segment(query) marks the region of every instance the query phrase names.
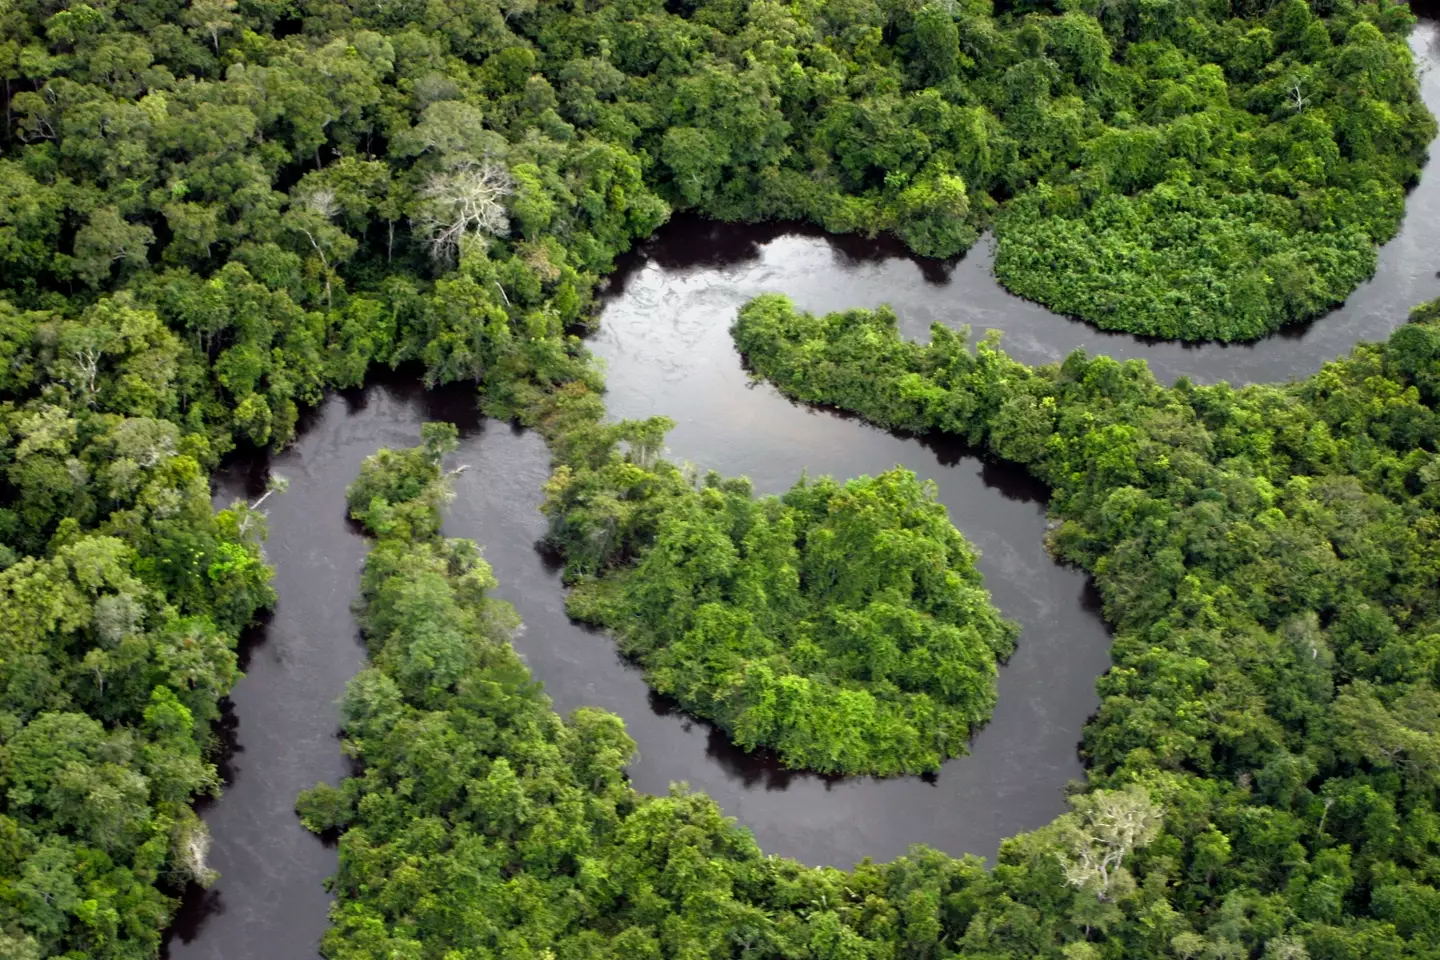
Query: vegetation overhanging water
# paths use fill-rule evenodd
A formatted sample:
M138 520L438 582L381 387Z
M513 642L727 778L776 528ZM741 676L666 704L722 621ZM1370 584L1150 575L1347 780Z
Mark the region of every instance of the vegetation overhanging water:
M296 725L323 733L335 724L329 705L362 658L325 617L346 589L361 547L342 523L327 535L313 525L371 448L412 443L421 420L442 419L466 424L457 460L471 467L459 477L448 530L481 541L501 583L497 594L515 604L527 626L515 642L562 711L594 704L621 714L641 749L629 771L639 789L661 793L675 780L705 791L755 832L763 849L814 863L849 864L866 855L885 860L922 841L946 851L991 852L1003 838L1044 822L1062 810L1061 787L1082 772L1074 752L1081 724L1094 708L1093 678L1109 667L1108 634L1086 579L1054 563L1043 550L1045 492L1015 469L979 459L942 439L906 440L830 414L816 414L748 384L726 331L736 309L754 294L782 290L813 311L894 303L907 336L922 337L933 320L1003 330L1006 350L1031 363L1056 359L1073 349L1147 360L1162 379L1269 381L1303 376L1359 340L1382 337L1403 319L1407 306L1440 292L1430 258L1440 182L1426 175L1413 191L1400 235L1381 250L1377 275L1342 308L1303 328L1249 345L1173 345L1096 332L1008 294L989 276L989 253L984 244L955 264L913 259L894 244L785 228L729 226L687 218L667 226L621 262L590 346L607 364L607 406L614 417L674 416L678 423L667 439L672 454L727 474L751 476L761 491L781 491L801 469L849 477L901 462L936 481L956 523L982 551L981 565L999 605L1025 626L1018 654L1002 671L999 713L971 749L934 780L836 781L786 771L762 755L743 755L715 730L679 715L616 656L607 638L581 632L564 617L558 573L532 548L544 530L536 512L548 457L539 438L475 420L467 391L421 396L397 383L329 402L273 469L296 480L286 498L273 502L272 561L287 569L290 533L325 557L326 588L281 582L282 608L263 643L292 649L284 666L254 665L236 692L237 716L250 716L250 755L291 772L273 785L239 777L211 814L222 883L183 912L173 955L233 956L240 931L319 938L324 900L313 880L333 870L333 857L286 819L293 788L344 774L329 743L285 734ZM1424 65L1434 57L1436 27L1425 20L1411 42ZM256 832L251 791L263 787L276 820ZM264 487L242 473L220 488L218 502ZM1440 74L1428 65L1420 75L1428 103L1440 103ZM227 911L227 898L259 907ZM297 718L287 699L313 708ZM322 633L341 645L312 645Z
M7 623L1 704L5 952L124 956L153 953L175 883L212 881L207 832L188 800L219 785L204 745L235 674L234 632L277 599L258 549L271 488L212 515L203 476L237 440L284 444L325 387L359 383L371 361L422 361L430 383L484 377L487 410L539 426L568 465L615 454L592 372L563 332L614 253L664 219L667 199L730 217L806 216L839 230L894 228L916 251L959 251L994 214L997 269L1013 287L1106 326L1181 337L1248 338L1333 305L1369 270L1434 127L1409 83L1401 7L1287 1L1248 34L1239 19L1155 20L1124 7L1024 18L938 5L883 13L890 26L872 36L844 10L643 10L676 45L632 44L615 6L590 19L525 4L414 31L391 5L350 15L327 4L49 9L22 3L4 11L5 87L3 374L6 505L0 515ZM476 592L493 584L466 545L436 545L433 484L418 499L409 479L356 514L383 542L367 562L366 627L376 662L346 700L347 737L365 778L306 796L307 823L347 827L331 956L521 948L578 922L560 952L613 948L625 956L707 940L713 951L942 949L945 942L1088 957L1134 949L1305 956L1425 939L1429 687L1411 616L1428 617L1402 537L1379 551L1406 564L1394 597L1350 551L1401 509L1420 509L1431 478L1426 325L1355 357L1302 389L1252 392L1231 408L1229 390L1161 392L1106 360L1033 375L984 349L969 360L940 329L930 351L888 345L884 317L850 316L886 377L857 392L851 356L816 380L787 344L817 322L764 300L777 337L767 373L796 394L856 407L876 421L960 433L1036 468L1062 495L1057 549L1101 570L1115 530L1172 517L1190 493L1171 489L1157 514L1132 484L1093 513L1058 467L1074 421L1047 435L1048 417L1122 402L1089 471L1102 487L1143 465L1110 455L1138 437L1175 447L1174 474L1270 504L1280 486L1303 543L1343 500L1370 512L1331 536L1352 582L1238 609L1202 544L1176 610L1213 601L1318 659L1347 683L1317 741L1275 740L1309 715L1304 702L1230 711L1265 673L1230 670L1249 648L1236 636L1209 653L1229 665L1194 721L1215 724L1217 708L1248 722L1209 730L1194 750L1136 714L1117 742L1113 714L1089 729L1097 788L1051 826L1010 843L995 876L933 854L842 875L765 858L702 798L649 800L618 781L627 741L592 712L560 729L503 643L470 617L507 617ZM223 803L298 864L316 850L279 830L290 773L240 739L227 762L247 807ZM465 897L442 907L385 857L410 848L422 885L459 865L455 879L549 884L550 902L485 890L486 910L518 912L494 931ZM1108 609L1128 625L1116 655L1135 661L1135 627L1172 588L1172 543L1140 578L1155 589L1128 596L1103 575ZM210 891L211 919L306 918L315 902L276 884L251 900ZM389 584L460 604L412 641L383 625ZM280 708L317 748L329 744L322 685L298 674ZM1316 427L1303 441L1266 422L1249 448L1223 420L1294 401ZM841 64L881 84L834 101L822 29L843 35ZM614 845L631 831L645 848L672 826L701 843L670 864ZM239 651L280 677L314 646L299 637ZM281 604L334 621L337 591L281 582ZM806 58L773 90L774 37L805 26ZM340 522L336 554L301 535L293 546L340 585L349 534ZM1256 817L1302 837L1281 859L1257 850ZM1382 848L1385 806L1406 816L1404 849ZM425 715L439 736L392 737L395 718ZM467 636L500 657L452 673ZM1199 450L1175 443L1165 418L1195 418ZM344 420L329 440L355 470L370 437L345 444ZM974 364L1015 374L1013 395L998 398ZM545 744L574 754L568 768L519 760ZM1291 520L1274 508L1256 515L1262 541ZM439 470L438 434L429 430L419 473ZM733 884L709 917L691 894ZM363 742L367 728L401 745L388 759ZM499 234L512 215L516 242L474 243L463 234ZM1188 676L1184 650L1159 668L1167 682ZM467 729L458 741L424 759L450 723ZM1214 448L1237 454L1208 473L1195 464ZM410 283L427 251L443 279ZM1355 423L1344 404L1359 395L1379 405ZM711 884L669 873L697 857ZM854 347L830 333L811 342L821 352ZM1068 251L1050 270L1035 258L1044 249ZM1235 778L1197 781L1185 763ZM1224 63L1195 70L1181 49ZM688 63L708 42L722 62ZM607 30L595 58L571 58ZM1105 681L1110 711L1127 679ZM1150 85L1131 100L1117 76ZM1101 826L1131 817L1128 840ZM668 89L648 104L652 72ZM478 774L456 794L449 774ZM1250 586L1288 584L1283 570Z

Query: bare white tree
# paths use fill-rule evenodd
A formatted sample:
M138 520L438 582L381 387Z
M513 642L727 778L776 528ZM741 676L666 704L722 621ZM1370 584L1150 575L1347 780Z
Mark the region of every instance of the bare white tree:
M1067 882L1078 889L1093 891L1100 902L1108 902L1113 891L1129 877L1122 864L1129 853L1150 843L1160 831L1164 811L1152 802L1143 787L1132 785L1120 791L1101 790L1074 799L1075 812L1063 818L1066 850L1056 854L1061 863Z
M433 259L439 262L455 262L465 237L480 234L503 236L508 230L508 219L503 200L514 192L514 180L502 164L489 160L481 161L463 160L447 171L431 175L420 194L421 201L412 224L424 240Z
M332 282L335 271L328 248L332 247L337 239L345 237L343 233L332 228L332 221L339 215L340 207L335 191L329 187L316 189L292 201L292 207L299 215L288 218L287 222L298 232L304 235L321 261L327 306L332 305Z
M1269 940L1266 944L1263 960L1310 960L1310 956L1302 938L1291 936L1281 936Z
M538 6L537 0L504 0L502 7L504 11L504 20L508 23L512 17L524 16L534 12Z
M238 0L191 0L189 7L182 15L182 19L189 25L202 30L210 36L215 53L219 53L219 36L234 29L237 19Z
M208 866L207 860L211 842L211 836L205 823L191 813L182 817L176 824L173 837L174 867L182 876L204 887L209 887L218 877L218 873Z
M340 207L335 189L328 187L314 189L301 200L303 205L327 221L334 220L340 211Z
M94 403L93 396L98 392L98 378L100 363L103 353L100 346L92 342L73 346L67 355L76 367L77 379L91 398L90 402Z
M62 324L59 333L59 351L66 363L60 365L57 377L74 391L85 396L89 403L95 404L99 386L102 360L115 339L114 332L100 326L90 326L77 322Z
M281 475L272 473L268 478L265 492L252 504L245 504L242 500L231 507L241 515L237 529L238 535L243 538L259 520L268 516L259 509L274 494L283 494L288 490L290 482L288 478Z
M1297 79L1293 81L1291 91L1291 106L1297 113L1303 111L1309 102L1310 98L1304 94L1303 84Z

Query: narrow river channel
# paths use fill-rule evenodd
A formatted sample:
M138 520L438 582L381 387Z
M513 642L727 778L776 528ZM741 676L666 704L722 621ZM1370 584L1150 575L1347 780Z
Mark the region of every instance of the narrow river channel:
M1247 346L1181 346L1101 333L1004 293L990 275L991 249L984 243L955 264L915 261L887 243L777 227L730 227L692 221L672 223L630 255L612 279L592 349L607 364L608 409L615 418L664 414L677 420L668 455L728 474L750 476L760 493L781 492L803 472L849 477L902 464L934 482L955 523L982 552L981 569L1000 609L1023 625L1018 651L999 676L999 707L971 750L930 778L831 779L783 771L766 756L741 754L708 725L686 717L649 692L636 669L619 659L609 639L573 624L565 616L559 574L535 547L545 525L536 510L549 461L540 438L476 416L473 390L459 388L427 393L410 380L377 381L365 390L334 395L306 416L296 444L281 454L233 463L216 478L216 504L257 494L270 470L291 479L289 493L271 500L269 552L280 598L276 614L245 639L244 670L227 708L226 794L202 809L214 837L212 864L222 875L212 890L187 897L168 944L169 957L227 960L310 958L328 920L323 879L335 870L335 852L300 828L292 804L299 789L345 776L334 702L364 659L351 610L366 544L344 515L343 490L375 448L416 443L422 421L445 418L462 426L461 474L446 533L478 539L526 626L514 641L563 713L587 703L622 715L641 752L630 773L639 789L661 792L677 781L710 794L772 853L846 867L864 856L888 860L915 843L992 857L1001 838L1039 826L1063 810L1063 786L1082 772L1074 750L1084 721L1097 704L1093 680L1108 667L1108 635L1084 575L1055 564L1044 551L1045 491L1013 468L983 461L954 445L892 435L848 418L791 404L768 386L748 384L727 332L737 307L756 293L779 290L815 311L891 303L909 336L923 336L932 321L1001 329L1009 352L1028 363L1058 359L1074 348L1148 360L1160 378L1256 382L1304 376L1361 340L1384 338L1414 303L1440 295L1440 178L1432 166L1410 197L1402 233L1381 251L1379 271L1343 308L1302 329ZM1440 114L1440 30L1428 19L1412 35L1427 104Z

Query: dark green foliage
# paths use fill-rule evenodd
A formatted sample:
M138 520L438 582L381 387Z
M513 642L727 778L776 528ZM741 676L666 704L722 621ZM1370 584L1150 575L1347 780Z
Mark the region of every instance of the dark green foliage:
M432 380L508 381L514 369L570 380L563 335L617 255L680 207L727 219L808 218L836 231L894 231L919 253L947 257L965 250L999 210L997 273L1013 290L1107 327L1185 338L1249 339L1334 305L1374 268L1374 245L1391 236L1435 125L1419 101L1405 35L1413 19L1391 0L1241 5L1174 1L1021 5L844 3L801 9L766 2L708 3L674 13L658 0L604 4L587 11L528 1L497 5L300 2L284 7L295 31L276 38L273 4L158 1L60 10L19 2L0 15L0 68L7 121L0 133L0 263L6 301L71 317L116 288L130 289L182 336L189 394L218 453L237 435L260 444L287 440L298 409L328 384L357 385L371 362L423 361Z
M1403 208L1403 190L1415 177L1436 126L1418 99L1403 35L1383 32L1398 22L1371 5L1336 4L1324 19L1299 0L1285 0L1255 21L1173 17L1123 41L1113 35L1117 17L1103 18L1116 45L1115 62L1106 62L1107 39L1089 18L1068 13L1050 24L1050 49L1067 68L1031 82L1025 107L1075 137L1035 169L1037 182L1007 206L998 223L997 275L1013 291L1110 329L1171 338L1248 340L1336 306L1375 269L1375 245L1395 234Z
M1402 4L1348 0L1227 3L1156 0L913 4L623 0L598 4L169 0L87 4L12 0L0 16L0 684L0 957L151 958L173 902L159 891L209 876L188 798L215 785L203 746L234 671L234 633L272 599L252 510L211 511L204 474L238 444L282 446L326 387L359 385L371 364L421 363L428 381L480 384L488 411L541 428L566 468L600 470L618 440L645 462L664 425L601 426L600 380L571 334L617 255L680 207L723 218L807 217L834 231L895 231L919 253L953 255L994 222L1005 283L1098 323L1177 336L1249 337L1331 305L1372 268L1374 244L1391 234L1432 125L1416 99ZM920 355L886 338L828 345L871 361L881 349L894 379L848 374L841 354L801 379L884 422L954 428L1039 471L1057 490L1057 550L1095 569L1121 631L1104 710L1086 739L1102 783L1137 777L1170 810L1165 831L1133 865L1139 886L1100 894L1063 883L1066 825L1009 844L994 875L930 854L848 875L765 859L701 798L639 799L617 783L628 745L612 719L583 714L565 734L509 651L474 548L436 540L435 476L445 445L375 463L353 492L356 515L382 538L366 586L377 667L358 680L350 736L375 739L373 792L316 794L306 819L348 833L334 956L896 956L1033 954L1227 956L1386 956L1435 950L1434 695L1434 416L1440 348L1428 322L1285 391L1161 390L1136 369L1097 359L1038 374L941 337ZM638 557L659 505L599 498L566 507L571 567L591 571Z
M928 346L899 340L894 316L885 309L818 316L799 313L784 297L764 296L746 305L733 332L756 371L798 399L835 404L892 427L944 430L1029 469L1053 490L1051 549L1094 573L1116 632L1113 669L1099 681L1102 703L1083 740L1095 785L1144 782L1167 807L1165 853L1149 859L1169 879L1167 924L1185 917L1207 936L1175 929L1166 938L1177 956L1218 955L1294 940L1275 956L1357 956L1374 949L1395 956L1428 956L1437 944L1427 920L1440 865L1434 810L1440 781L1440 591L1440 407L1437 304L1426 305L1384 345L1364 345L1305 381L1285 386L1161 388L1142 363L1072 355L1059 365L1028 369L1005 356L990 338L968 351L963 335L936 324ZM1130 907L1076 910L1070 920L1103 930L1102 956L1157 955L1143 943L1157 916L1142 894ZM1002 955L1045 954L1037 942Z
M1016 628L996 613L974 567L975 556L929 488L901 469L839 485L831 479L799 483L782 498L752 499L747 482L710 477L697 490L674 465L613 454L599 469L561 470L549 485L545 510L556 522L555 544L578 561L598 539L609 540L605 563L636 553L633 564L581 582L569 599L571 614L611 628L623 651L645 666L649 683L700 716L715 719L741 747L773 746L787 765L829 772L891 774L934 770L945 758L962 753L972 728L988 719L994 704L995 663L1013 650ZM596 511L600 503L628 503L641 522L613 523L614 513Z
M444 481L433 462L415 500L391 505L432 516L400 533L380 528L363 576L361 617L374 665L353 679L342 702L347 750L364 768L360 776L302 793L297 808L311 829L343 828L333 921L322 951L336 960L494 958L633 958L770 956L799 958L944 956L963 943L970 951L986 947L988 925L1034 919L1036 908L1012 901L1069 903L1057 851L1080 862L1110 837L1096 810L1139 816L1145 828L1119 850L1127 854L1154 842L1157 810L1141 791L1096 792L1052 828L1052 847L1011 847L1008 865L989 875L975 858L956 860L922 849L886 865L863 863L852 872L812 868L763 853L710 799L678 789L661 798L631 790L622 770L635 748L617 717L586 707L562 722L505 639L515 620L508 608L485 595L494 582L473 544L437 536ZM386 451L368 461L352 493L351 508L368 517L376 506L352 495L399 463L431 462L424 451ZM1110 887L1088 887L1078 895L1089 900L1134 882L1121 867ZM775 509L776 500L758 503L729 489L750 510ZM799 499L819 500L827 487L797 487Z
M456 448L458 433L452 424L426 423L422 429L422 446L398 452L386 448L365 460L359 478L345 491L351 517L362 522L367 528L388 536L418 536L438 533L438 528L430 528L437 516L430 498L439 494L444 485L437 483L439 466L445 455Z
M219 777L208 756L220 702L238 676L235 644L238 631L274 599L259 547L265 519L242 503L215 514L203 465L213 461L204 439L163 418L177 416L177 341L151 312L118 298L92 306L77 321L60 321L48 313L9 314L2 322L25 335L11 342L11 399L0 403L0 892L0 956L142 958L154 956L175 900L166 892L213 878L204 860L209 836L189 807L195 795L218 791ZM25 388L44 382L40 395Z

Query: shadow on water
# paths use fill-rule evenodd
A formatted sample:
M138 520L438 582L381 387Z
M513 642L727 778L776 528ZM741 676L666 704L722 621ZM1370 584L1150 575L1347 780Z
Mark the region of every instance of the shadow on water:
M638 789L662 793L675 781L708 793L770 852L844 867L867 855L887 860L920 841L951 853L993 854L1002 838L1043 824L1062 810L1065 783L1083 773L1075 748L1084 722L1098 706L1093 680L1109 667L1108 636L1093 581L1054 562L1044 551L1046 489L1015 467L985 460L948 437L898 437L854 419L789 403L769 386L749 384L726 332L740 303L761 292L784 291L812 311L892 303L907 336L924 337L932 322L1001 329L1007 350L1025 362L1054 361L1076 348L1148 360L1161 379L1265 381L1305 375L1362 339L1384 338L1414 303L1439 295L1440 179L1428 173L1411 194L1400 234L1382 249L1378 272L1343 308L1309 325L1249 346L1160 344L1093 330L1008 294L993 281L988 240L955 262L916 261L890 239L836 238L791 225L733 226L679 219L623 259L608 285L600 328L590 346L606 363L612 417L671 416L670 455L731 475L748 475L759 493L781 493L803 472L850 477L902 464L934 483L954 522L981 551L980 567L999 608L1023 627L1018 649L998 677L998 707L966 755L929 778L832 778L783 770L768 752L743 753L712 725L688 717L650 690L609 639L566 618L558 558L538 549L545 523L537 511L549 457L539 436L480 419L471 387L423 391L414 370L377 376L366 389L340 392L303 416L296 445L280 454L238 456L216 476L216 505L260 495L272 470L292 481L288 494L270 499L269 560L276 566L277 611L241 641L246 674L223 707L216 756L227 786L222 798L199 807L214 836L211 863L222 875L211 891L188 890L165 947L171 959L260 960L311 956L326 926L330 899L321 882L336 869L336 851L301 829L292 807L298 790L350 772L336 741L338 695L365 660L351 608L367 545L345 515L343 493L365 457L381 446L412 445L424 420L445 419L461 427L463 464L445 531L480 541L500 583L496 594L514 604L526 623L514 642L563 713L588 704L619 713L640 750L629 771ZM1426 102L1440 113L1435 23L1426 21L1414 35Z
M244 750L238 741L238 719L236 715L233 702L227 697L220 701L220 717L215 726L216 748L211 758L216 765L217 773L222 783L229 783L233 781L236 755ZM213 804L213 798L205 797L197 805L197 809L203 809Z

